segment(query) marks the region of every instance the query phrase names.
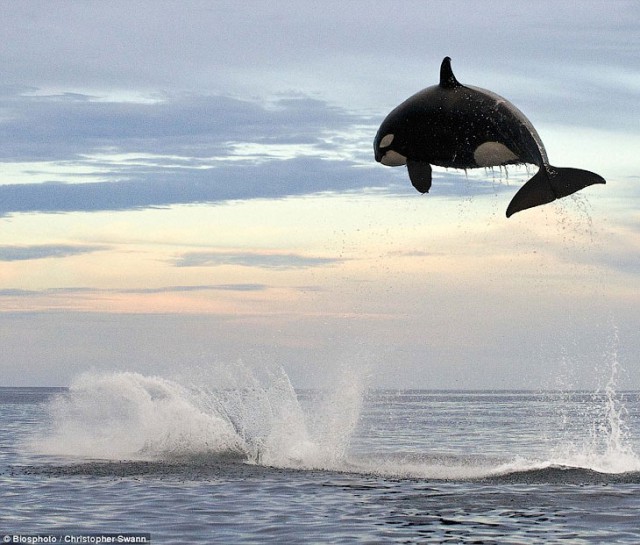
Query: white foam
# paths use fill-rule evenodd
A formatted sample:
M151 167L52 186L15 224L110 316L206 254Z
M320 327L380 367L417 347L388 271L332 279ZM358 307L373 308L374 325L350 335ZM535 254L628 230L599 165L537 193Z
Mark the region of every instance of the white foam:
M34 436L27 445L31 451L39 454L96 459L122 460L157 459L187 455L240 455L248 462L272 466L324 469L338 469L346 454L347 447L360 413L362 395L361 382L352 376L345 375L340 390L330 389L316 400L311 411L305 411L284 370L277 367L259 374L238 363L233 368L235 385L218 389L208 386L186 386L168 379L129 372L87 373L74 380L68 392L55 398L48 406L50 425L47 430Z
M245 445L227 418L219 413L208 410L199 402L198 396L176 383L159 377L148 377L137 373L124 372L104 374L86 373L75 380L67 393L54 399L48 407L52 427L45 433L32 439L30 446L37 453L100 459L139 459L154 458L161 454L181 455L202 452L228 453L244 451Z
M572 434L557 433L546 447L539 448L530 456L520 456L514 451L485 456L447 450L444 455L429 451L408 453L387 443L377 446L373 438L365 439L365 449L350 451L351 441L360 418L366 386L366 368L347 364L332 374L333 379L322 392L296 393L284 369L277 367L257 371L239 363L228 367L225 380L198 381L198 386L187 386L191 381L176 381L129 372L91 373L78 377L67 392L49 403L50 427L32 438L28 447L40 454L111 460L156 459L187 455L236 455L250 463L287 468L318 469L375 474L392 477L465 480L558 467L578 468L613 474L640 471L640 459L634 451L625 422L626 408L616 392L618 369L617 357L613 353L609 380L603 392L592 397L579 423L567 417L572 414L557 414L557 420L572 428Z

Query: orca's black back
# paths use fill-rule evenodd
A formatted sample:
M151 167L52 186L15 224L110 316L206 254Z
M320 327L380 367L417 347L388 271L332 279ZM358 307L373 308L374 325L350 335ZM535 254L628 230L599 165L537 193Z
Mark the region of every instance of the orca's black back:
M395 150L413 160L427 162L434 165L455 168L475 168L479 167L474 158L474 152L482 143L495 142L503 144L518 157L509 163L529 163L539 165L546 163L546 153L539 137L529 120L514 106L505 99L486 90L460 85L454 88L446 88L436 85L423 90L408 99L391 112L381 127L380 134L384 134L386 126L403 126L402 142L396 142Z

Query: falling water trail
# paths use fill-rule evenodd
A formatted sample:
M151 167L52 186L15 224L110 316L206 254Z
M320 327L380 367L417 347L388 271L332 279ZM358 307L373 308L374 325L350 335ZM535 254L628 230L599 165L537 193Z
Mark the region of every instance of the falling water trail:
M605 303L609 284L603 270L588 256L601 250L602 242L598 227L593 220L591 207L587 195L577 192L567 199L560 199L549 208L553 216L546 221L549 231L559 237L561 244L558 248L562 262L573 264L566 271L571 278L574 291L588 293L590 297L580 300L587 308L579 313L568 308L562 333L563 337L555 339L555 344L560 346L562 352L554 387L561 388L557 403L557 429L550 430L546 442L550 445L547 463L579 467L605 473L617 473L640 471L640 459L634 451L633 442L626 421L628 414L624 397L620 392L622 367L619 357L620 332L609 310L608 327L597 327L598 315L607 315ZM583 389L591 371L597 386L592 393L575 391L576 383ZM598 347L596 339L603 335L606 346L601 357L597 356ZM588 338L581 329L584 325L595 330ZM574 334L568 333L571 327L575 328ZM540 277L546 279L546 273Z

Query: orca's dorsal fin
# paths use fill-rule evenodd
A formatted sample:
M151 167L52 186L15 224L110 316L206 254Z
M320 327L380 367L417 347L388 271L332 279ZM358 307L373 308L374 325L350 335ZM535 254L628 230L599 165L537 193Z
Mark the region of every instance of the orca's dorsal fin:
M451 64L451 58L447 56L443 59L440 70L440 81L439 86L445 88L454 88L462 85L457 81L452 71Z

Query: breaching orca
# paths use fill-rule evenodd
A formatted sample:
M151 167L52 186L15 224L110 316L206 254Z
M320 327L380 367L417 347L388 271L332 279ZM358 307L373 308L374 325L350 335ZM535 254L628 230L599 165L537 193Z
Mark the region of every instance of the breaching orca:
M431 165L464 169L528 163L539 166L538 172L520 188L508 206L506 213L507 217L519 211L548 203L571 194L590 185L605 182L602 177L589 171L571 168L558 168L550 165L542 141L530 121L512 104L495 93L480 88L459 84L452 71L450 57L445 57L441 65L439 84L427 88L410 97L392 111L381 124L374 141L375 160L387 166L406 165L412 185L421 193L427 193L431 186Z

